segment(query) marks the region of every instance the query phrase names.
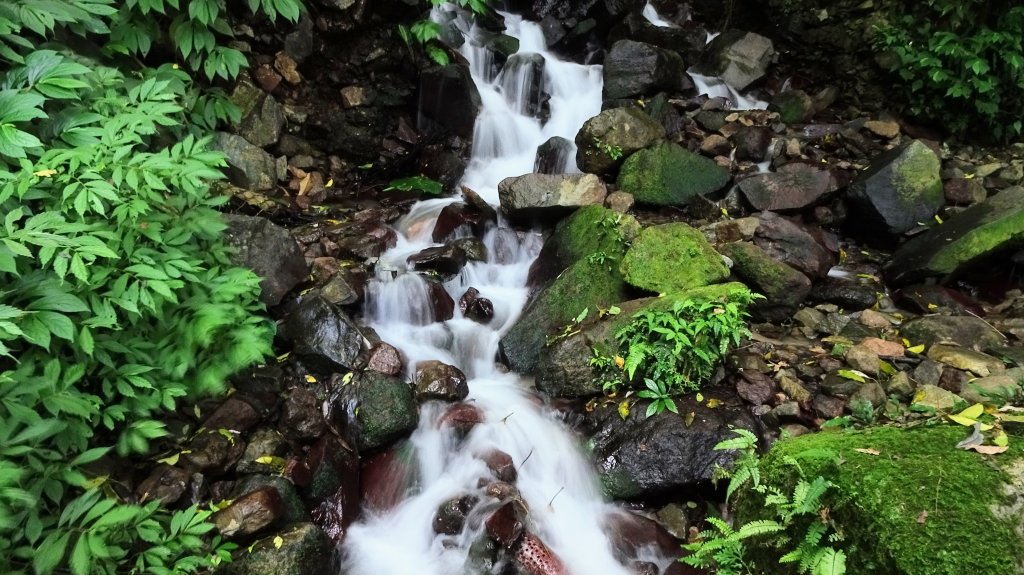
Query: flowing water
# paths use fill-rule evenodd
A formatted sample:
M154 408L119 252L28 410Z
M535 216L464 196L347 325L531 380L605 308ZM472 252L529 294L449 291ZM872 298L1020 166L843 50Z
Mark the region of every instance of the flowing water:
M480 480L491 476L482 458L497 449L511 456L518 473L516 486L529 511L526 530L549 547L571 575L626 575L629 571L616 560L604 526L614 508L603 501L592 470L573 436L529 390L529 382L515 373L504 373L495 363L500 337L517 320L527 299L526 281L529 267L542 245L538 234L519 234L499 224L483 235L490 257L486 263L471 263L443 286L456 301L471 286L494 303L494 319L486 326L462 317L457 308L451 321L435 322L425 279L406 268L406 257L432 245L430 232L441 209L457 198L421 201L397 225L399 243L380 258L377 277L370 285L363 316L383 339L402 350L411 377L418 361L434 359L460 367L469 379L469 401L483 412L485 421L475 427L465 439L458 439L449 428L438 428L446 405L432 402L421 407L420 425L410 439L418 481L402 502L386 512L368 511L349 531L343 550L345 572L351 575L462 575L466 569L470 546L484 536L482 522L498 503L484 493ZM532 172L538 145L555 135L572 141L585 120L600 112L602 83L600 67L562 62L548 52L539 26L512 15L504 15L509 34L520 39L519 55L508 62L544 59L543 75L537 75L535 66L509 64L505 70L494 71L493 61L477 40L477 32L461 15L458 20L468 39L461 52L467 58L484 104L476 123L472 157L462 183L497 205L497 185L504 178ZM458 536L436 535L431 523L440 504L468 493L481 498ZM549 98L550 117L545 123L529 115L534 82L540 82ZM577 171L574 150L566 158L565 172ZM451 7L444 7L434 14L439 18Z

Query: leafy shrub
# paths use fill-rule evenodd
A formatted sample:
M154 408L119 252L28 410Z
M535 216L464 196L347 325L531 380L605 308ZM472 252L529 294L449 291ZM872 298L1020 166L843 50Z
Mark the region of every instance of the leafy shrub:
M745 320L748 316L746 308L757 296L747 290L734 295L727 301L678 300L667 310L644 310L634 315L630 323L618 330L615 336L620 348L625 350L623 367L629 380L633 381L636 376L663 383L667 389L677 392L695 391L712 377L721 359L749 333Z
M876 48L892 55L890 70L904 79L903 90L915 115L940 121L953 132L992 133L998 140L1021 135L1024 112L1024 6L1009 0L927 0L923 2L908 1L897 3L899 11L889 17L887 25L877 27Z
M230 547L205 542L209 513L192 508L168 514L154 502L135 504L119 500L102 471L111 467L110 443L120 455L148 451L150 441L167 434L157 417L183 399L223 392L226 376L268 355L273 327L260 313L258 277L231 265L220 235L225 225L217 209L226 199L210 194L209 183L222 177L223 156L210 150L204 132L227 112L204 109L203 97L185 72L172 65L122 72L48 42L46 50L33 48L43 40L75 34L116 38L119 26L134 26L126 17L138 11L158 24L182 16L177 0L55 0L45 3L23 0L0 5L0 75L0 437L0 573L188 573L210 568L226 558ZM187 5L189 18L206 19L213 30L227 29L221 3L195 0Z
M440 24L428 18L424 18L410 25L399 24L398 29L399 35L410 49L415 45L422 47L429 59L441 66L447 65L450 61L448 52L440 41L442 29ZM463 8L467 8L474 14L486 14L489 9L488 4L489 0L429 0L432 7L436 7L448 3L454 4Z
M832 526L824 500L833 484L820 476L809 481L804 478L798 460L789 457L786 464L794 466L800 477L791 495L762 482L756 450L757 437L748 430L734 429L738 436L718 443L714 450L739 450L740 454L732 471L722 473L730 479L727 489L727 500L742 487L748 484L750 493L761 500L761 517L734 527L722 518L708 517L708 523L713 527L699 534L698 540L683 547L692 553L680 561L701 568L714 567L717 575L752 575L764 572L749 556L747 541L754 538L760 539L759 548L779 551L778 562L782 564L795 564L797 573L816 575L843 575L846 571L846 557L844 552L826 544L839 542L841 538Z

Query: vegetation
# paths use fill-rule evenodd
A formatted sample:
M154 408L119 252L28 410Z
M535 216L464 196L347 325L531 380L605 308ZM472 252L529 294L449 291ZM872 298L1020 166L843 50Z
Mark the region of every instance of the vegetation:
M876 48L892 55L890 69L904 80L903 87L913 114L938 120L953 132L989 133L1000 139L1015 137L1022 133L1024 108L1024 6L1009 0L930 0L919 2L907 1L896 3L898 12L889 16L887 24L877 27Z
M722 471L730 480L727 489L727 502L740 488L746 488L751 496L756 498L754 518L738 526L732 526L724 519L709 516L708 521L713 528L700 533L698 541L683 546L691 553L680 560L696 567L714 567L717 575L754 575L762 572L747 545L748 540L758 538L758 549L781 553L778 558L779 564L794 564L796 573L818 575L843 575L846 571L846 554L830 545L843 539L832 523L825 500L834 485L820 475L807 481L798 460L793 457L784 458L784 463L794 469L799 479L791 491L763 481L756 451L757 437L749 430L735 429L738 437L722 441L715 446L715 450L739 450L739 456L732 472Z
M442 25L428 18L424 18L410 25L399 24L398 29L399 35L410 49L415 45L422 47L429 59L439 65L444 66L451 62L448 52L440 40L442 36ZM447 3L456 4L463 8L467 8L474 14L485 14L489 11L488 0L429 0L432 7L436 7Z
M224 0L21 0L0 5L0 302L0 546L0 573L188 573L210 568L228 557L230 546L206 542L208 512L192 508L170 514L157 504L122 501L111 485L112 445L118 455L147 452L151 440L167 434L157 417L183 399L223 392L227 376L269 354L273 326L260 315L258 277L231 265L220 233L226 226L216 210L226 200L210 193L209 184L221 177L222 155L209 150L208 130L237 114L218 92L202 91L177 63L120 70L108 65L119 54L145 58L156 43L169 40L186 66L210 78L233 78L246 63L240 53L217 42L230 33ZM247 0L252 10L294 21L300 15L297 0ZM59 42L82 46L103 46L84 55Z

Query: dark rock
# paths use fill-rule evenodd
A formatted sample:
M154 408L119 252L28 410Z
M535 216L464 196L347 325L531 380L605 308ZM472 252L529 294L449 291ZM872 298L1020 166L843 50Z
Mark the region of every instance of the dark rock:
M183 452L182 460L189 468L213 475L223 473L231 469L244 453L245 444L237 434L228 429L214 429L200 432L189 442L187 452Z
M899 303L906 306L912 311L924 314L941 313L947 313L951 315L967 315L971 314L982 316L986 314L981 304L963 292L944 286L929 284L915 284L895 291L894 296Z
M248 553L243 554L233 562L223 566L220 571L227 575L323 575L325 566L330 564L334 548L330 540L319 527L310 523L300 523L279 534L280 540L268 537L257 542Z
M739 181L738 185L745 198L758 211L771 210L775 211L801 209L814 204L827 194L836 190L836 182L829 172L803 163L789 163L775 172L750 176Z
M453 249L461 249L466 255L467 261L482 262L488 262L488 249L481 239L474 237L454 239L448 243Z
M481 423L485 420L482 411L477 407L469 403L461 402L452 405L447 409L438 421L438 425L441 429L450 428L456 431L456 435L465 436L477 425Z
M457 230L463 226L468 226L475 231L480 232L484 223L489 218L475 207L465 203L452 203L442 209L435 223L432 235L433 242L442 242L446 240Z
M781 122L788 124L803 124L809 121L814 115L815 111L814 102L808 94L801 90L787 90L777 93L771 100L768 109L779 113Z
M303 15L299 20L294 30L285 36L284 47L285 52L295 61L300 64L304 62L313 53L314 47L313 43L314 37L314 24L312 18L307 15Z
M261 421L261 416L252 405L245 401L235 397L229 397L208 417L204 420L202 426L208 429L218 429L223 428L233 430L244 434Z
M620 107L604 110L598 115L586 121L576 136L575 140L577 148L576 161L580 169L588 173L614 175L625 157L648 146L658 140L665 137L665 129L642 110L632 107Z
M733 272L756 292L767 297L753 306L753 311L765 318L783 319L790 317L810 292L811 282L806 276L789 266L772 258L769 254L752 243L744 242L736 242L722 245L718 250L733 261Z
M365 339L354 322L342 311L322 298L316 296L304 300L292 314L285 325L285 333L292 340L294 352L312 367L326 373L340 370L350 370L355 368L359 357L364 348Z
M362 293L365 286L365 278L360 278L346 270L339 270L339 272L334 274L320 289L320 295L327 301L335 305L351 305L359 302L362 297Z
M739 377L736 384L737 393L741 398L754 405L761 405L769 402L774 396L776 387L774 381L766 375L757 371L743 370L738 373Z
M486 454L483 458L488 468L499 481L508 484L514 484L518 476L518 474L511 456L504 452L496 449Z
M867 169L861 172L846 192L850 203L851 214L857 221L856 231L867 241L874 243L883 243L917 226L919 222L929 222L944 203L944 194L939 174L940 164L938 156L929 147L915 139L875 158Z
M611 498L622 499L653 497L696 486L711 480L717 467L728 467L735 459L736 453L712 449L719 441L735 436L728 426L732 425L754 430L754 422L734 399L726 398L718 408L710 409L690 396L676 400L681 413L695 413L691 424L683 418L667 411L649 418L642 417L648 405L644 402L635 403L628 418L620 417L615 406L600 406L587 415L587 427L595 431L591 440L605 494Z
M419 362L416 367L415 381L416 397L421 401L437 400L453 402L465 399L469 394L468 381L464 373L456 367L434 360Z
M759 215L754 239L754 243L775 259L793 267L811 278L824 278L835 262L833 255L818 242L813 235L800 226L772 212L764 212Z
M742 161L761 162L770 158L769 149L774 135L770 127L763 126L743 126L730 137L736 148L735 160Z
M427 294L429 307L432 314L432 321L443 322L453 318L454 316L455 302L442 283L438 281L430 279L426 279Z
M731 29L720 34L709 43L701 60L696 67L697 72L707 76L716 76L738 90L742 90L765 75L767 68L776 54L770 39L754 33Z
M567 161L570 159L573 148L572 142L565 138L558 136L554 136L546 141L538 147L533 171L537 173L548 174L561 174L566 172L567 166Z
M230 100L238 106L241 116L240 122L233 127L235 132L255 146L264 147L277 143L284 129L286 121L282 107L273 97L246 80L237 83Z
M420 82L419 111L423 119L442 126L453 134L465 138L472 138L476 118L482 106L480 96L467 67L456 64L428 69L421 73Z
M211 520L222 535L229 538L250 536L270 526L283 516L282 502L277 490L271 487L265 487L260 489L247 493L233 500L229 506L218 511L211 516Z
M730 179L729 172L708 158L692 153L673 143L662 143L633 154L625 161L618 176L617 185L621 190L632 194L638 203L656 205L685 205L698 196L710 194L723 188Z
M241 188L252 191L266 191L274 189L282 175L279 170L275 159L264 150L250 143L240 136L219 131L216 136L214 148L224 153L228 166L226 172L231 183Z
M513 500L503 505L488 518L485 523L485 530L488 536L504 547L511 548L522 538L525 530L524 523L527 513L525 506L520 502Z
M380 222L355 222L337 224L326 229L325 234L337 244L340 256L355 259L366 259L378 257L397 243L397 236L394 229Z
M816 413L821 417L825 419L832 419L842 415L846 405L845 401L839 398L821 394L819 394L814 397L812 405Z
M573 210L581 206L602 204L607 194L606 187L597 176L590 174L560 175L539 174L529 174L502 180L499 184L498 191L502 211L513 221L546 220L557 220Z
M606 522L606 528L614 548L620 556L629 557L643 555L645 551L672 556L678 553L679 547L679 541L661 525L651 518L636 512L622 509L609 513Z
M464 495L449 500L439 506L432 522L433 529L435 533L448 535L457 535L462 532L466 520L469 513L476 504L478 500L474 495Z
M268 487L277 490L281 503L281 524L286 524L308 520L308 514L304 504L299 496L295 485L289 480L275 473L271 475L256 474L247 476L237 481L230 492L225 494L225 498L233 499L247 493Z
M953 393L959 394L964 386L970 378L967 373L961 370L950 367L943 368L938 384L939 387Z
M849 311L869 309L877 303L877 290L874 286L862 284L839 278L829 278L816 284L810 292L809 296L813 301L820 302L833 303Z
M190 474L182 468L165 464L160 464L153 470L149 476L136 487L135 494L141 504L156 499L166 506L170 506L176 502L185 494Z
M907 321L900 327L900 335L915 345L923 344L929 348L936 344L950 343L978 351L985 351L1005 345L1005 338L987 322L981 318L970 316L942 316L936 315L921 317Z
M385 342L377 342L369 351L368 369L387 375L393 376L397 376L402 373L403 363L400 352L393 346Z
M334 436L324 435L310 450L305 463L311 474L311 481L303 492L307 500L318 503L312 512L312 518L333 540L340 542L348 528L357 517L360 510L360 476L359 457L349 446Z
M350 383L336 385L329 401L328 416L333 423L334 428L346 430L346 435L354 438L353 442L361 452L386 446L410 433L418 423L418 406L411 386L400 379L368 370L355 376Z
M1016 186L1002 191L980 204L975 205L948 219L942 224L912 239L898 249L885 270L887 279L894 285L904 285L925 277L937 277L949 279L983 259L1018 247L1024 237L1024 187Z
M526 116L540 118L545 97L544 84L544 78L545 60L541 54L532 53L516 53L509 57L502 71L502 93L515 111Z
M403 444L373 456L364 462L360 478L360 498L368 510L378 513L390 510L405 498L406 494L415 486L417 470L413 452L407 444Z
M273 473L281 468L274 465L274 460L281 462L288 452L288 442L278 430L262 428L257 430L248 437L248 443L241 459L236 466L236 473ZM269 457L272 461L264 462Z
M954 205L968 206L976 204L986 200L987 194L983 182L978 178L973 178L969 179L961 177L948 179L944 183L944 194L947 202Z
M457 274L465 265L467 260L467 253L456 245L448 244L443 246L427 248L407 258L407 263L416 271L429 270L451 275Z
M281 426L290 437L301 439L315 439L324 433L325 427L320 400L312 390L301 387L295 387L290 390L284 402L281 415Z
M604 81L603 96L605 100L630 98L636 96L652 95L661 91L674 92L684 92L693 87L685 73L686 65L678 54L652 45L628 40L620 40L614 44L606 56L603 69Z
M225 216L228 226L224 236L233 250L231 261L237 265L251 269L261 278L261 301L268 306L274 306L281 302L283 296L308 278L309 270L299 246L289 231L272 223L264 218L227 214Z
M463 316L479 323L486 324L493 318L494 310L493 303L487 298L480 297L479 291L471 287L466 292L459 300L459 306Z
M634 240L622 260L620 270L626 282L639 288L656 293L671 293L721 282L729 276L729 271L722 258L707 241L701 232L684 223L670 223L644 228Z

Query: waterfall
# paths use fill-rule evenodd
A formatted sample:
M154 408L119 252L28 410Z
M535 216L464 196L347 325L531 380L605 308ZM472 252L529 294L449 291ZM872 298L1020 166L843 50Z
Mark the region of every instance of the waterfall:
M604 526L614 508L603 501L593 470L573 435L530 390L530 382L518 374L504 372L495 363L500 338L517 320L527 300L526 281L529 267L542 246L539 233L520 234L501 225L490 228L483 237L490 260L471 263L443 286L456 302L470 286L494 303L494 317L486 326L463 317L457 308L451 321L437 322L432 314L427 283L404 264L408 256L432 245L431 230L440 210L457 199L420 201L397 225L398 244L379 259L376 278L370 283L364 317L383 340L399 348L407 361L407 375L412 376L416 362L434 359L460 367L469 379L469 402L481 411L484 419L462 440L449 428L440 429L439 422L447 406L433 402L421 406L420 425L410 438L418 482L404 500L388 511L368 511L350 530L343 547L344 573L351 575L464 575L473 544L485 537L483 523L499 502L486 494L480 480L491 476L483 458L496 450L510 455L518 475L515 485L529 512L526 531L544 544L561 560L568 575L625 575L630 572L615 557ZM468 39L462 48L484 103L475 127L472 156L462 182L491 204L498 204L497 187L501 179L532 172L538 146L555 135L573 141L583 122L600 112L602 84L601 67L563 62L548 51L539 25L503 12L508 34L520 39L520 50L496 75L492 69L493 57L481 46L480 33L461 13L456 20ZM448 536L435 534L431 524L439 505L466 494L479 498L461 533ZM563 172L576 172L575 147L566 156ZM455 10L447 5L436 10Z

